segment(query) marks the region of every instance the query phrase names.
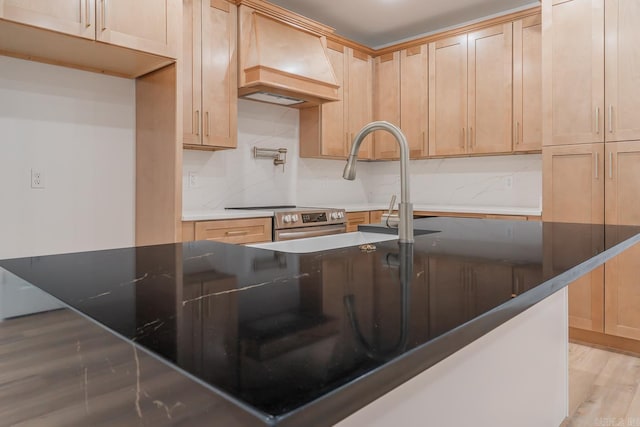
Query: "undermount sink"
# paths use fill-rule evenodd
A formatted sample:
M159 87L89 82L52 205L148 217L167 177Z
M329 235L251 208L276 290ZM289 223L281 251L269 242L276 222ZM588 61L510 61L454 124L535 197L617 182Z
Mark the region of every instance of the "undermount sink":
M368 232L353 232L341 234L308 238L286 241L246 245L250 247L273 250L290 253L308 253L374 243L379 242L397 240L397 235L384 234Z

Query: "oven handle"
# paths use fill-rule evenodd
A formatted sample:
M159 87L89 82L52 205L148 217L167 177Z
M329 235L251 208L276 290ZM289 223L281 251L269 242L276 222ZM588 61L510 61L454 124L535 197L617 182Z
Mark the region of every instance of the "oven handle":
M310 227L287 230L278 230L275 232L274 241L283 241L304 238L340 234L346 232L346 225L342 224L343 225L315 227Z

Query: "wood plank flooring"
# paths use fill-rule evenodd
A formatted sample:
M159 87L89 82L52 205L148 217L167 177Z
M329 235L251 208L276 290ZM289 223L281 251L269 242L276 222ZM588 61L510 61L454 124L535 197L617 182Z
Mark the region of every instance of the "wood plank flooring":
M640 426L640 358L632 356L577 344L569 343L569 396L570 406L569 411L570 417L563 423L561 427L635 427Z

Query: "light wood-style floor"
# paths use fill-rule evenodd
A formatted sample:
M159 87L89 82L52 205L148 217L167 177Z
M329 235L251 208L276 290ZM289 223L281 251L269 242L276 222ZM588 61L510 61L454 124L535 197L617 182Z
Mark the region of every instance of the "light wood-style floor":
M569 394L570 406L569 410L570 418L563 423L561 427L640 427L640 358L632 356L577 344L569 343Z

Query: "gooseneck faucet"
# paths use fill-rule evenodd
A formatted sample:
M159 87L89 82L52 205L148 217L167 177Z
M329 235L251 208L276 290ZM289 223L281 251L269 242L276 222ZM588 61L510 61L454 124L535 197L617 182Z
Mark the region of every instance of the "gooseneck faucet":
M400 243L414 243L413 230L413 209L410 199L409 176L409 147L405 136L399 128L389 122L383 121L375 121L364 126L355 137L343 174L343 178L349 180L354 180L356 175L357 154L361 144L367 135L377 130L383 130L392 134L400 146L400 167L401 189L401 199L399 205L399 226L398 234Z

